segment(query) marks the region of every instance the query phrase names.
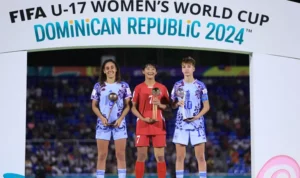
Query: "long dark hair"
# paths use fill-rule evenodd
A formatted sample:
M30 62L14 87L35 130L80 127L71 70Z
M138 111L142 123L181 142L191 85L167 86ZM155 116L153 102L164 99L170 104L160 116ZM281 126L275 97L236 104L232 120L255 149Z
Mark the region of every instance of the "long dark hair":
M116 74L115 82L119 83L121 80L121 74L119 65L113 60L111 59L107 59L109 60L105 60L101 66L100 71L100 73L98 81L101 84L99 85L103 85L104 83L107 79L107 77L105 73L104 72L105 65L109 62L112 62L115 66L117 71Z

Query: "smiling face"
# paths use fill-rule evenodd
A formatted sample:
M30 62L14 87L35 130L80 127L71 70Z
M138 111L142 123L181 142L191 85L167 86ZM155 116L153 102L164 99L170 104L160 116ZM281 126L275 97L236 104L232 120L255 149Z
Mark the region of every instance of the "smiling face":
M106 74L107 78L114 78L116 77L117 69L114 63L112 62L107 62L104 67L104 71L103 69L104 74Z
M150 64L146 65L146 66L143 71L144 76L145 74L146 79L154 79L157 73L156 67Z

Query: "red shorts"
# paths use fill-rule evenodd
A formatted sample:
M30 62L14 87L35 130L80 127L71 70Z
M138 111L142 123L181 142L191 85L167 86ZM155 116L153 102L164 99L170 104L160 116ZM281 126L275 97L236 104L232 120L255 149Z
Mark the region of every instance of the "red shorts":
M165 147L166 145L166 135L137 135L136 138L136 142L135 140L136 147L149 147L150 145L150 139L152 139L152 143L153 147Z

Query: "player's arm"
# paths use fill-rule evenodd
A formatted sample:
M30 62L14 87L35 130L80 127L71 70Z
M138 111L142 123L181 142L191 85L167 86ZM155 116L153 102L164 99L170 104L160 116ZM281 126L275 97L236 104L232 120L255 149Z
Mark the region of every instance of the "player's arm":
M144 121L146 120L141 114L138 110L138 108L137 110L139 98L140 96L139 97L140 88L138 87L137 86L134 90L132 100L132 105L131 112L138 118Z
M174 118L173 116L171 104L169 93L166 87L164 87L165 93L163 94L165 94L163 98L162 99L162 103L166 105L166 106L167 107L163 108L162 115L165 119L170 119Z
M128 113L130 109L130 104L129 106L130 102L130 98L126 98L125 100L124 98L124 107L121 115L118 119L114 125L115 127L119 127L121 123L125 117Z
M147 123L152 123L153 121L152 122L150 118L144 118L140 112L138 111L137 107L137 103L136 102L132 102L132 106L131 110L134 115L141 120Z
M98 118L102 119L106 119L101 113L99 108L98 105L99 101L95 100L92 100L92 109L94 113Z
M168 104L163 104L167 102L165 102L166 100L165 96L164 98L163 96L160 102L158 99L153 99L153 104L158 106L161 110L165 110L168 109Z
M130 110L130 100L132 96L130 89L127 83L126 85L125 92L124 103L124 107L121 115L119 119L122 121L128 113Z
M164 110L168 109L168 105L167 104L163 104L161 103L157 105L159 106L158 107L163 110Z
M195 115L195 119L197 119L203 116L210 110L210 106L208 97L208 93L206 88L205 85L201 92L201 98L203 105L202 109L196 117Z
M203 102L203 108L202 109L196 117L197 118L199 118L205 115L210 109L210 107L209 100L207 100Z
M174 100L171 100L171 105L172 109L177 109L180 105L179 101L175 98Z
M132 106L131 110L134 115L138 118L144 121L145 119L138 110L137 107L137 103L136 102L132 102Z
M184 102L185 101L178 101L177 97L176 96L176 86L175 84L171 92L171 105L172 109L176 109L180 106L183 106Z
M101 86L98 84L96 84L93 89L91 96L92 102L92 110L97 117L101 119L104 125L106 125L107 121L107 119L101 114L100 109L98 105L100 100L100 93L98 92L98 88Z
M163 90L163 96L160 103L158 103L158 107L163 110L169 110L170 108L170 102L169 95L168 91L166 87L164 87Z

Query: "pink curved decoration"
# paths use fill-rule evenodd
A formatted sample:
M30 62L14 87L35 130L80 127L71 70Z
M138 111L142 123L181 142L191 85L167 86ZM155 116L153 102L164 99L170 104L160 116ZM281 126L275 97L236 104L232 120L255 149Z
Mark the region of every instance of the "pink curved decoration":
M295 173L296 177L296 178L300 178L300 167L298 163L292 158L288 156L282 155L278 156L276 156L272 158L268 161L267 162L262 168L259 172L257 178L265 178L264 175L269 169L277 165L283 165L281 164L287 165L293 169ZM288 175L289 178L293 178L290 173L286 170L281 169L273 173L271 178L277 178L279 174L283 174L281 173Z
M286 170L281 169L281 170L276 171L272 176L271 178L276 178L281 174L289 175L288 176L288 178L292 178L291 177L290 173Z

